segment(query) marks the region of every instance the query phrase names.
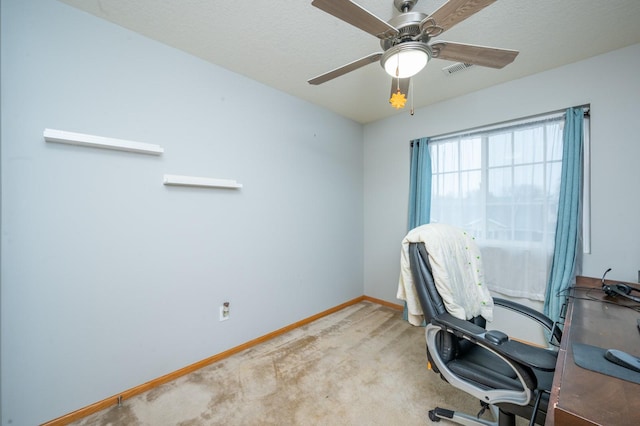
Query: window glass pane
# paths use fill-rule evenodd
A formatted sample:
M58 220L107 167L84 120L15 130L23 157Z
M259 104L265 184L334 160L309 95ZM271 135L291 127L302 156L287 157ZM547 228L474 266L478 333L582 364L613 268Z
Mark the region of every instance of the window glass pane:
M495 168L488 171L488 186L487 190L488 194L488 200L496 200L511 196L512 184L512 177L511 168Z
M542 127L536 127L514 132L514 164L521 164L526 163L539 162L543 160L544 138L544 132Z
M477 171L464 172L460 173L461 189L461 196L466 199L467 198L473 198L477 199L481 198L480 190L481 182L481 171L477 170Z
M511 240L512 216L512 208L511 204L501 203L491 203L487 205L486 240Z
M547 161L561 161L562 157L563 147L563 143L562 138L564 123L562 120L561 122L548 124L546 127L547 139Z
M558 198L560 189L561 178L562 164L561 162L555 162L553 163L548 163L547 168L547 188L546 192L550 198Z
M450 197L454 198L459 196L459 175L456 173L441 174L441 185L439 193L440 197Z
M439 154L438 159L438 171L441 172L458 171L459 158L458 145L457 141L452 142L444 143L440 145L438 150Z
M513 194L516 199L535 199L537 200L545 198L544 181L544 164L537 164L535 165L530 165L514 167L514 183Z
M430 153L432 160L432 171L434 174L440 171L441 167L440 165L442 156L442 143L430 143L429 146Z
M491 167L509 165L512 163L511 133L505 133L494 135L488 137L488 166Z
M544 223L545 218L544 211L544 203L534 203L532 204L518 204L514 205L514 228L513 239L516 241L524 241L537 242L542 241L543 233L545 228Z
M481 146L481 138L478 137L470 139L465 139L461 140L460 159L460 170L481 169L482 154Z
M478 235L484 230L484 206L480 203L475 202L471 200L462 204L460 209L461 219L459 223L459 226L469 231L472 231L472 235Z

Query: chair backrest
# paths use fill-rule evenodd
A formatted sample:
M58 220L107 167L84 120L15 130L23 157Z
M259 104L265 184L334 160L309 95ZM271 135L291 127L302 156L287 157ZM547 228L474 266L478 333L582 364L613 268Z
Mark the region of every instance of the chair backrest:
M409 253L410 265L416 291L426 322L430 322L432 318L446 312L445 305L436 288L432 273L427 251L423 243L410 243L409 248Z
M444 302L437 289L432 272L428 254L424 243L409 243L409 260L415 289L427 323L431 322L431 319L439 315L447 312ZM473 344L464 339L457 338L454 334L441 332L439 336L438 349L441 358L446 362L450 361L469 348L473 346ZM483 328L486 326L486 320L482 316L477 316L469 321Z

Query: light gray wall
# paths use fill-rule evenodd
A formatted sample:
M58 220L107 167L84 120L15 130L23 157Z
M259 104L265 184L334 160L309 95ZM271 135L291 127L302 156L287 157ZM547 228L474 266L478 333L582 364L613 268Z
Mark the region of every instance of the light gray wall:
M2 0L2 125L2 220L1 327L2 425L32 425L47 421L363 295L363 126L354 122L96 18L53 0ZM42 137L45 127L157 144L166 150L160 157L46 143ZM168 187L161 184L164 173L233 179L245 185L240 191ZM225 301L231 301L231 320L218 322L218 307Z
M417 110L413 117L407 113L366 125L364 132L365 144L364 161L365 175L364 212L365 294L389 301L399 303L395 297L398 279L400 242L406 233L409 171L409 140L425 136L432 136L585 104L591 104L591 228L592 252L583 256L583 275L600 276L609 267L613 268L608 278L636 282L640 266L640 198L637 193L640 182L640 146L638 134L640 80L636 71L640 68L640 44L491 88Z

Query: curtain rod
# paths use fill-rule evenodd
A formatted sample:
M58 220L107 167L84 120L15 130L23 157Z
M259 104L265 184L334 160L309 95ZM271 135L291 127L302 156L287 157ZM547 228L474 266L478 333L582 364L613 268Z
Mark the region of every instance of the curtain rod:
M429 142L459 136L471 136L478 133L485 132L495 129L503 130L513 126L514 127L529 124L533 124L537 122L552 121L555 119L560 119L566 112L567 107L565 109L553 111L501 122L489 125L480 126L460 131L441 134L429 137ZM590 104L574 106L573 108L584 108L584 117L590 117ZM536 119L542 117L546 117L546 118L536 121Z

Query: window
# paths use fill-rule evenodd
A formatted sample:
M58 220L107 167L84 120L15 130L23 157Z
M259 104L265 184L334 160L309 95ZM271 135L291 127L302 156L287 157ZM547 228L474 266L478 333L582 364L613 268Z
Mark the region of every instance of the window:
M432 167L431 221L447 223L463 228L474 235L482 252L486 282L492 290L511 296L543 301L553 252L562 164L563 115L555 115L532 121L474 132L431 139L429 143Z

